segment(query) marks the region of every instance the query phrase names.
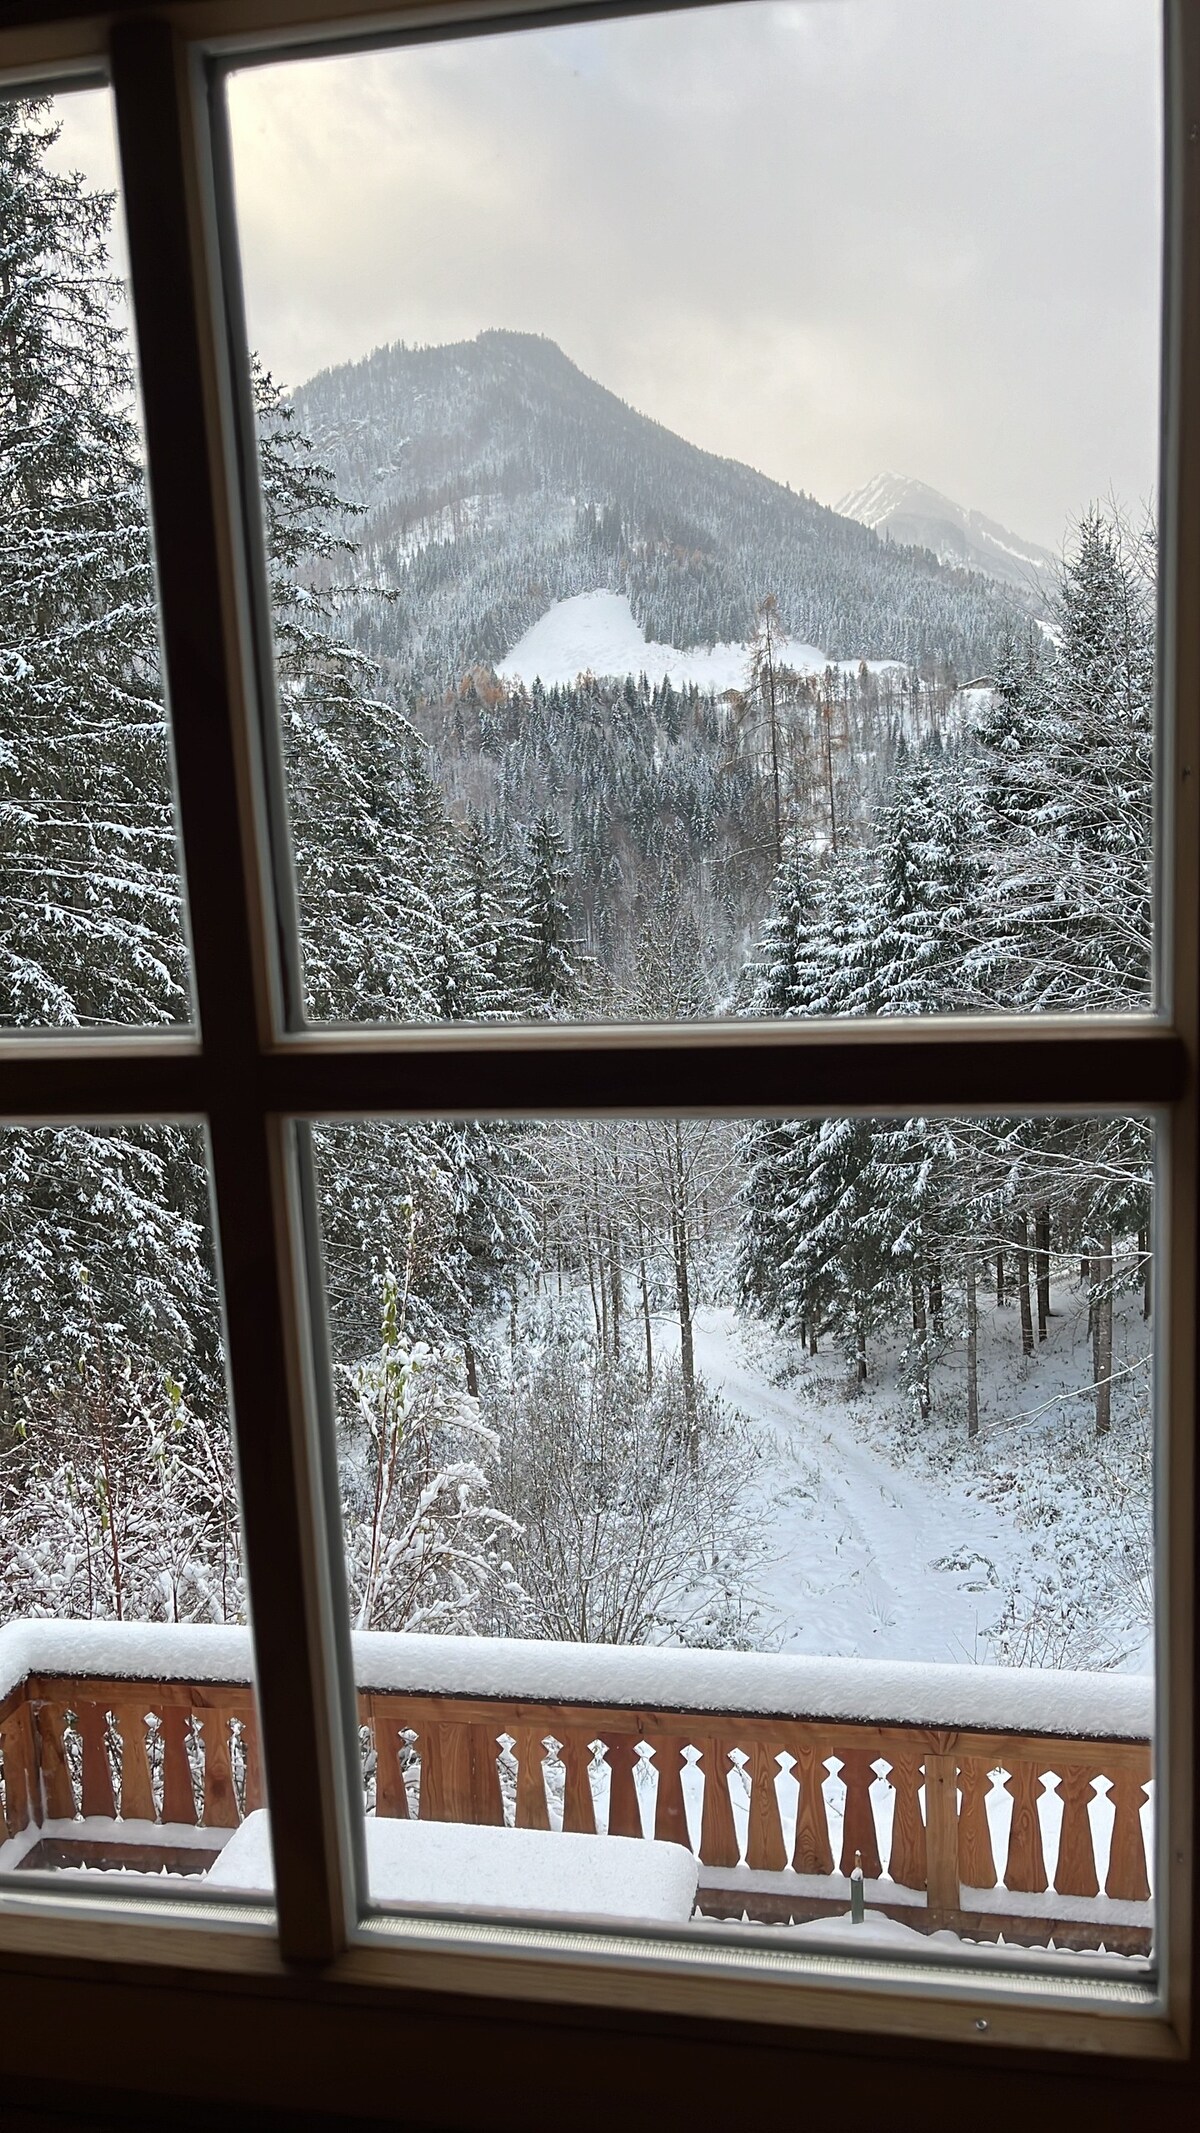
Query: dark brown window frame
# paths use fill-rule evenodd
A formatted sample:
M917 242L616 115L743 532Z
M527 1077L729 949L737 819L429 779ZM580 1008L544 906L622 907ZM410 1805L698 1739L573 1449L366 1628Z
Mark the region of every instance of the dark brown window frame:
M116 97L201 1037L7 1038L0 1049L0 1118L46 1124L77 1118L200 1117L210 1130L278 1882L278 1945L212 1924L183 1929L89 1917L86 1903L30 1917L0 1913L0 1963L36 1991L64 1961L113 1979L123 1962L239 1980L321 1975L332 1995L355 1989L362 2006L417 1985L461 1995L658 2008L663 2017L856 2029L953 2041L968 2035L962 2005L861 1987L803 2002L774 1987L658 1978L583 1964L571 1975L503 1953L369 1946L358 1930L345 1722L306 1305L304 1198L292 1122L301 1117L397 1113L721 1112L1158 1106L1169 1123L1170 1342L1163 1393L1172 1419L1164 1597L1170 1629L1165 1833L1168 2007L1124 2029L1106 2013L988 2007L988 2046L1019 2051L1137 2053L1190 2066L1192 1975L1193 1566L1196 1526L1190 1423L1196 1411L1197 747L1200 743L1200 611L1179 591L1200 581L1200 5L1171 0L1167 10L1168 212L1164 499L1164 700L1173 712L1161 778L1170 1017L1061 1020L520 1031L290 1031L284 1026L271 834L260 726L262 678L236 389L238 354L228 335L206 99L205 56L400 23L514 24L520 10L463 0L420 12L363 0L190 0L113 8L67 0L0 0L0 66L41 84L101 66ZM590 6L539 18L623 11Z

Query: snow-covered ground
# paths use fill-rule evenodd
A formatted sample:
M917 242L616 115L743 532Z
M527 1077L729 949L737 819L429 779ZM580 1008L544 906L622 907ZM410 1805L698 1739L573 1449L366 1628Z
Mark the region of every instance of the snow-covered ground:
M853 1394L836 1351L808 1360L785 1352L769 1331L730 1307L701 1309L693 1327L697 1371L751 1425L763 1452L752 1486L753 1526L763 1556L753 1576L765 1636L784 1652L942 1662L1004 1661L1003 1625L1014 1599L1034 1604L1052 1570L1055 1607L1078 1550L1081 1607L1094 1600L1096 1580L1082 1568L1093 1552L1111 1559L1119 1547L1151 1550L1144 1501L1109 1502L1092 1445L1090 1404L1082 1398L1058 1399L1086 1383L1089 1342L1068 1297L1045 1346L1027 1365L1021 1361L1014 1309L981 1313L982 1435L970 1448L955 1397L956 1354L952 1349L935 1376L935 1415L918 1435L907 1418L905 1398L884 1363L873 1383ZM1123 1619L1118 1585L1115 1624L1097 1608L1096 1647L1088 1650L1086 1617L1072 1651L1040 1653L1041 1664L1113 1665L1138 1674L1153 1669L1150 1612L1131 1591ZM1139 1367L1149 1338L1136 1310L1118 1317L1113 1364L1146 1397L1149 1371ZM678 1324L663 1317L655 1334L664 1352L678 1353ZM1119 1493L1127 1448L1114 1438L1110 1464Z
M496 665L499 678L528 685L539 678L546 687L570 684L585 672L604 678L645 675L652 684L668 680L678 689L690 685L718 692L746 687L750 648L743 642L682 650L648 640L632 614L628 596L599 590L557 601ZM859 661L831 662L819 648L791 639L780 639L777 648L778 663L802 673L822 674L830 663L852 673L858 672ZM892 662L867 661L872 671L881 671Z

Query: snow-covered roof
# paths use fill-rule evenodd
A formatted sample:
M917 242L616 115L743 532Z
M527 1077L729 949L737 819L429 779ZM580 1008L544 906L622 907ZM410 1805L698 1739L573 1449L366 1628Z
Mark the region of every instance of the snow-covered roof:
M361 1631L351 1640L358 1688L393 1692L800 1718L1103 1739L1148 1739L1153 1729L1153 1679L1148 1676L647 1647L608 1646ZM31 1620L0 1627L0 1696L31 1674L244 1683L252 1679L250 1632L236 1627Z

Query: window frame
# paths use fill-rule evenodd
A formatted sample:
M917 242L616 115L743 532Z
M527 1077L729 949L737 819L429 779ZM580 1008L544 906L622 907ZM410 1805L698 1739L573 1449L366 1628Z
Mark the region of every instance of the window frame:
M234 1917L159 1924L165 1912L77 1900L0 1906L0 1966L43 1997L63 1963L83 1967L85 1999L121 1972L208 1973L253 1998L270 1984L280 2007L318 2006L329 2037L347 1993L361 2014L404 2001L419 2033L430 1995L605 2011L605 2020L716 2024L743 2039L763 2025L810 2046L841 2030L1018 2055L1096 2053L1192 2066L1194 1667L1196 1320L1200 632L1200 546L1200 0L1166 0L1164 341L1159 855L1164 1009L1125 1018L952 1018L923 1022L513 1028L288 1029L279 951L269 763L263 752L264 624L254 551L254 475L237 401L245 367L231 311L209 101L212 76L232 59L408 33L482 30L642 11L618 4L538 9L503 0L454 0L408 10L374 0L178 0L113 9L91 0L0 0L0 85L53 88L102 74L115 94L200 1034L0 1040L0 1118L12 1123L195 1117L209 1128L277 1878L278 1942ZM662 1114L1103 1108L1155 1106L1170 1126L1159 1226L1169 1264L1159 1397L1168 1422L1160 1540L1160 1618L1167 1649L1155 1750L1168 1804L1158 1839L1166 2000L1130 2015L1069 2004L1023 1977L1011 1996L976 1974L923 1986L906 1973L778 1983L607 1960L600 1944L568 1964L507 1942L375 1935L358 1921L345 1641L308 1310L311 1230L293 1120L378 1114Z

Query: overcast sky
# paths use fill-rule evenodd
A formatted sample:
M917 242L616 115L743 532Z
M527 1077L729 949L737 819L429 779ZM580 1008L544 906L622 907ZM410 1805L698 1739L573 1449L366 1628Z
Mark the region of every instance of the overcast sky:
M438 343L497 325L548 334L589 374L698 444L744 460L829 502L883 470L917 476L1052 547L1089 499L1112 490L1129 507L1151 499L1155 478L1161 143L1158 12L1152 0L748 0L738 6L247 69L229 84L251 338L287 385L392 339Z

